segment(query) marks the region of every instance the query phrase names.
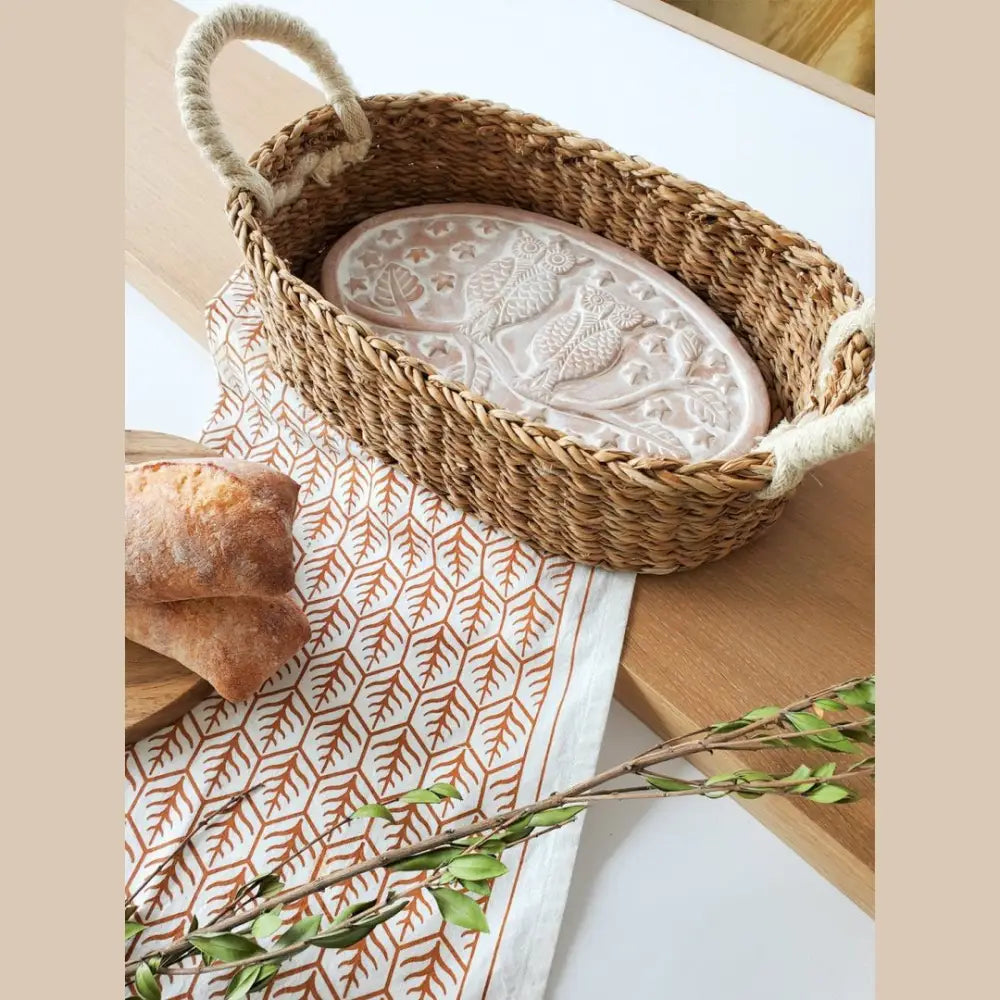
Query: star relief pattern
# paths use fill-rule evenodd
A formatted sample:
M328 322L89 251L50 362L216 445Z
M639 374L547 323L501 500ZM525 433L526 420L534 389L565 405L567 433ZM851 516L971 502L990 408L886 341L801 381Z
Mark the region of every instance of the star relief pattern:
M184 933L196 912L203 926L246 879L272 868L360 805L440 780L455 784L464 797L441 807L402 807L398 824L355 819L339 829L326 845L310 848L281 873L287 884L303 883L319 873L540 797L548 782L581 779L574 756L556 736L567 712L575 713L572 691L580 623L586 619L596 571L538 553L448 505L328 427L271 369L252 286L240 271L208 307L208 334L220 378L220 395L203 434L203 443L226 456L270 464L302 484L294 531L296 582L293 594L311 622L311 640L251 701L232 705L213 695L176 722L125 752L125 891L138 886L180 842L192 824L250 785L261 786L194 839L136 899L145 930L130 946L132 956ZM346 951L311 950L282 967L267 996L292 1000L481 1000L495 975L506 981L522 963L519 953L503 959L505 941L522 933L514 907L525 886L519 854L511 854L511 877L499 881L484 907L494 933L479 936L443 922L419 893L406 913ZM321 912L328 922L348 903L413 879L405 873L373 872L284 913ZM226 976L163 978L163 999L214 1000L225 993Z
M444 272L440 272L431 276L434 289L439 292L446 292L455 289L456 275Z
M578 229L541 217L493 206L449 205L402 209L366 221L344 235L330 251L323 266L322 294L384 335L388 330L403 337L406 353L435 365L443 378L461 383L498 406L534 420L541 411L547 424L573 441L651 456L698 461L744 453L766 429L771 414L767 392L758 370L730 331L689 290L636 255ZM431 334L453 340L455 351L430 357L421 348ZM649 398L669 400L653 419L644 403ZM359 264L366 269L367 287L358 286Z

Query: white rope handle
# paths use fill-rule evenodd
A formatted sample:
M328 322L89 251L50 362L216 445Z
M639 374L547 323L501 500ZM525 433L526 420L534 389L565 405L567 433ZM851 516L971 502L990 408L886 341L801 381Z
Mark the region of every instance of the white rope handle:
M871 389L863 396L809 421L791 425L784 421L769 432L760 442L759 450L773 452L775 468L770 485L757 494L762 500L779 497L794 489L812 468L861 448L873 441L875 432L875 392ZM816 383L816 395L821 393L831 373L833 361L837 353L856 332L862 332L874 348L875 340L875 319L874 300L867 300L859 307L838 317L831 325L820 359L819 372Z
M351 83L329 46L301 19L270 8L231 3L199 18L189 29L178 50L175 68L175 81L182 120L192 141L210 161L226 186L247 188L254 194L265 216L298 197L308 176L325 185L349 164L363 159L371 143L371 129ZM327 101L342 121L347 141L323 153L311 152L299 158L290 177L274 186L239 156L224 132L210 95L210 68L223 46L234 40L255 40L279 43L303 59L318 76Z

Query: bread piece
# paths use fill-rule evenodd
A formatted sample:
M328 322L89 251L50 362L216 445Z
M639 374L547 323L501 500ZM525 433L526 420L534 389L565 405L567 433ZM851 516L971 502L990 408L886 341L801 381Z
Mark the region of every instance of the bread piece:
M310 628L306 615L290 598L245 596L163 602L125 601L125 634L127 638L176 660L209 682L222 697L230 701L242 701L256 693L264 682L295 654L309 638Z
M290 590L294 583L294 561L291 529L300 485L264 464L221 459L159 461L125 466L125 590L127 599L162 601L241 595L277 596Z

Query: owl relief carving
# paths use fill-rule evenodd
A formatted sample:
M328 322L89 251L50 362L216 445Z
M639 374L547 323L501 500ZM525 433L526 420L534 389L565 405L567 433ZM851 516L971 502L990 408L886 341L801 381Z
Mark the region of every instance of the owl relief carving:
M532 343L534 354L541 364L538 370L521 384L538 399L548 400L558 385L564 382L596 375L610 368L619 356L623 345L623 333L637 327L645 317L639 310L618 300L596 284L586 284L577 289L572 309L554 318L539 331Z
M544 242L525 230L519 230L509 253L473 273L465 284L466 313L460 331L476 343L491 339L500 329L535 317L551 305L558 296L559 278L589 260L575 256L567 241L559 237Z

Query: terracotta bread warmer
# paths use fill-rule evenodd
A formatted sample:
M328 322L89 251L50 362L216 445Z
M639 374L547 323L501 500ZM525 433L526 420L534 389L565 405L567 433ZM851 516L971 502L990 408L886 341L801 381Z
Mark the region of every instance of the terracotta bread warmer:
M874 357L874 306L820 248L761 214L710 189L525 113L486 101L426 93L358 98L328 46L301 20L266 8L237 5L196 20L178 51L177 83L183 123L229 187L228 213L259 303L274 366L311 407L343 432L457 506L544 550L615 569L668 574L723 557L773 523L807 470L874 440L874 396L867 388ZM761 371L771 401L771 429L753 453L712 461L686 462L586 447L547 426L502 409L376 335L364 321L337 308L317 291L323 255L340 236L364 219L393 209L436 203L478 203L519 208L569 223L626 247L683 282L728 324ZM320 78L328 103L303 115L265 143L246 163L227 141L209 96L209 69L220 48L237 38L281 43L307 61Z

